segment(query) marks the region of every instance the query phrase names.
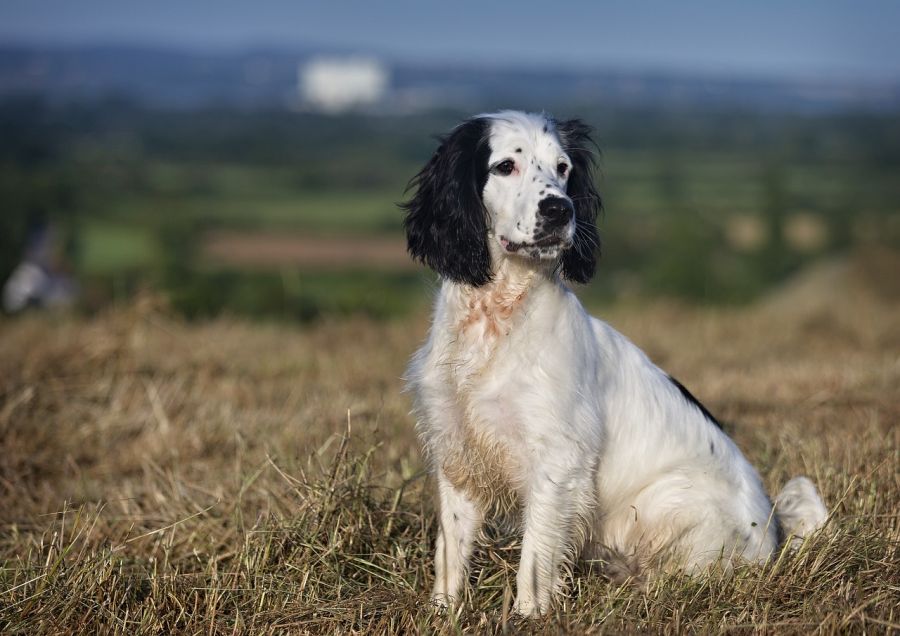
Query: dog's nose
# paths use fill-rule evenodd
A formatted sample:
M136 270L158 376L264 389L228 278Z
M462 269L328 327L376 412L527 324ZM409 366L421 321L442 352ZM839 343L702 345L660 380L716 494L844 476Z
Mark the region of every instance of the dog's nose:
M562 227L569 223L573 216L574 210L570 199L559 197L549 197L540 201L538 213L540 218L544 220L545 224L551 227Z

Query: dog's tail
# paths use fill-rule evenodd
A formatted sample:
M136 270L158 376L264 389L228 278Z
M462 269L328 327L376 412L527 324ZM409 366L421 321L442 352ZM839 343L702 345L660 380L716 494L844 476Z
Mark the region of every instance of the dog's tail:
M829 515L824 503L811 480L800 475L790 480L776 497L774 506L775 514L781 526L785 538L792 537L791 543L796 546L804 538L824 525Z

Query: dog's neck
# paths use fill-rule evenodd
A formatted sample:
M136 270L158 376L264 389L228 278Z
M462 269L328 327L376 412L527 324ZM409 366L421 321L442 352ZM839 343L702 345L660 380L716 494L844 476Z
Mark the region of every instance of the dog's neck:
M501 258L495 267L491 281L479 287L464 284L448 283L451 287L447 295L453 328L462 336L490 339L509 334L518 314L538 287L549 284L559 284L552 269L524 259Z

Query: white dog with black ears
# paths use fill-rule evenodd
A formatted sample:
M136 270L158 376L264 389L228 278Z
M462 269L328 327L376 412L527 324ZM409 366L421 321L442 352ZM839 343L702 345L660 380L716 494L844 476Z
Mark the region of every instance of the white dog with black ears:
M714 562L765 561L788 535L804 536L824 523L828 513L813 484L802 476L789 481L772 506L754 469L708 411L679 383L655 366L636 346L605 323L589 316L565 282L586 283L594 274L599 243L595 222L601 203L594 185L591 130L578 120L557 121L545 115L507 111L468 119L446 136L429 162L411 183L416 193L404 205L409 252L442 276L429 338L412 360L407 375L419 432L437 486L440 518L432 600L442 606L459 600L475 540L487 516L515 513L524 532L517 580L516 611L527 616L546 612L562 580L561 567L580 555L605 561L613 579L679 569L698 574Z

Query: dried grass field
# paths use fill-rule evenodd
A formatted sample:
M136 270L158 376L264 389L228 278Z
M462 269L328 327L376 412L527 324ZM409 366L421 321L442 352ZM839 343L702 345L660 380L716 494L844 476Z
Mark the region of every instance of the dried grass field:
M770 492L801 472L814 478L833 513L826 531L767 566L741 568L730 578L714 572L708 579L661 578L640 589L614 586L590 568L580 567L554 614L529 623L508 615L517 555L515 542L487 543L478 551L470 602L452 615L437 614L427 604L435 529L430 481L424 476L401 379L407 357L424 337L428 316L383 324L356 319L299 327L254 324L225 319L204 323L183 323L148 300L92 318L35 315L0 323L0 633L193 634L499 632L573 633L668 632L880 633L900 629L900 302L853 264L843 263L810 274L751 307L725 309L693 308L664 302L608 308L601 313L704 401L759 469Z

